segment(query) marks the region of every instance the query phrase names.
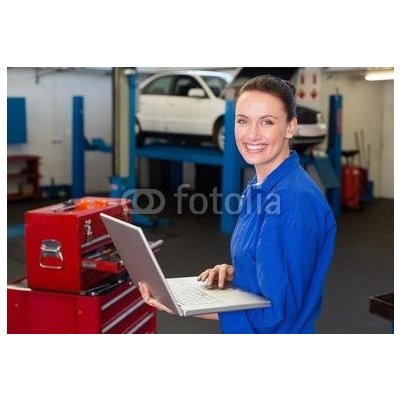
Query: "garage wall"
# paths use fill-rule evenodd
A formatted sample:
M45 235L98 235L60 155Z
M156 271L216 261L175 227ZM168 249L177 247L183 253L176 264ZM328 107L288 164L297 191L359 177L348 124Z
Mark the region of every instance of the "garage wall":
M394 198L394 85L393 81L386 81L383 85L383 92L382 111L383 115L382 144L381 174L380 185L380 193L382 197L389 198Z
M382 81L370 82L366 81L356 74L336 73L325 73L322 75L321 94L322 110L327 120L329 112L329 95L339 93L343 96L343 149L355 149L356 145L354 132L364 130L365 144L371 144L370 179L374 180L374 193L375 197L393 198L393 173L394 169L393 158L393 150L388 158L389 148L393 149L393 140L394 135L393 124L393 81ZM383 145L386 149L382 153Z
M71 184L71 141L72 97L77 94L85 97L85 130L87 138L102 137L106 142L111 143L112 111L112 87L111 76L95 72L62 72L45 75L35 84L35 68L8 68L8 96L22 96L27 98L28 143L21 145L8 145L8 154L36 154L42 157L41 168L41 185L49 185L53 177L56 184ZM370 175L375 184L375 196L380 197L393 198L393 176L394 172L393 151L394 130L393 123L393 81L375 82L367 82L354 74L338 73L326 73L322 74L321 93L322 110L327 119L329 108L329 95L339 91L343 96L343 149L355 148L354 132L363 129L366 143L371 143L371 162ZM88 193L108 191L108 179L111 174L111 155L98 152L86 152L86 189Z
M50 185L52 177L56 184L71 184L71 162L72 96L84 96L85 112L84 120L85 134L88 139L95 137L103 138L107 143L111 143L112 109L112 85L111 76L100 72L54 72L40 77L38 83L35 82L35 68L8 68L7 75L7 96L21 96L26 98L28 140L27 144L13 145L8 145L8 154L33 154L42 156L40 170L42 177L40 182L41 186ZM111 154L96 152L85 152L86 178L86 193L109 191L108 179L111 174Z

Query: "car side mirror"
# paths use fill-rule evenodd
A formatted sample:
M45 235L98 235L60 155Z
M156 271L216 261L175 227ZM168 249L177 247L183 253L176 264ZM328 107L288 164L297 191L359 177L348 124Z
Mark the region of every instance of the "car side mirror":
M203 89L199 88L193 88L188 91L188 97L197 98L202 98L206 97L205 91Z

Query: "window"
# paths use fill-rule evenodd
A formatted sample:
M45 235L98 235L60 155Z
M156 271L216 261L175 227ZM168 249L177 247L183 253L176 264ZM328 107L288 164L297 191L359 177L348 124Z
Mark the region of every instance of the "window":
M198 81L193 78L194 77L186 76L179 76L176 81L173 93L174 96L188 96L188 93L190 89L195 88L202 88Z
M167 95L170 93L170 89L173 77L171 76L164 76L166 77L161 77L151 82L143 88L142 92L143 94L156 95Z
M218 97L220 96L227 83L223 78L214 76L202 76L202 77L209 87L215 96Z

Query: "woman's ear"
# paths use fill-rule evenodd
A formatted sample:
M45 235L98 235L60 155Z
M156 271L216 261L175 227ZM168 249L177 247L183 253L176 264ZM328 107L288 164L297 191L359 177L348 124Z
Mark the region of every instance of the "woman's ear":
M288 124L287 129L285 134L285 138L289 138L289 139L293 137L297 129L297 118L295 117L293 117L291 121Z

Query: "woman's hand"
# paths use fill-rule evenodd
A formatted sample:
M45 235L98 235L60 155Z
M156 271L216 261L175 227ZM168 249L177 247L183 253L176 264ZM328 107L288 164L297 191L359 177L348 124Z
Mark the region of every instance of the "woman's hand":
M171 314L174 314L174 312L151 296L150 290L149 290L148 286L144 283L138 282L138 287L141 294L145 303L162 311L165 311Z
M218 286L221 290L226 282L232 282L234 274L234 269L232 265L224 264L220 264L211 269L207 269L198 276L197 280L199 281L206 282L207 286L211 286L215 280L218 282Z

